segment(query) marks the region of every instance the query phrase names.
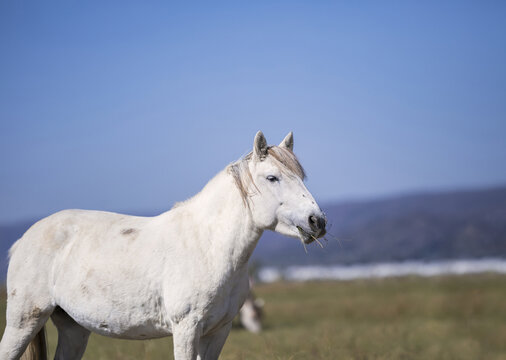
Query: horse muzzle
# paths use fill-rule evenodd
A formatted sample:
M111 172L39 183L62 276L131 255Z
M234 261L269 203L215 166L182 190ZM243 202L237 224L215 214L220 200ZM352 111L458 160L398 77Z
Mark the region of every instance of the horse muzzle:
M327 221L325 217L322 215L310 215L308 219L309 226L313 234L310 234L316 238L318 238L323 237L326 233L326 225Z

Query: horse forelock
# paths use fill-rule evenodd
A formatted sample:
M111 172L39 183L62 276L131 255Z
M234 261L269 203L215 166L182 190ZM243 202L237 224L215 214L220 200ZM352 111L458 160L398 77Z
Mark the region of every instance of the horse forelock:
M305 171L295 155L290 149L276 146L269 146L266 153L273 159L275 164L277 164L281 171L289 176L296 176L303 180L306 178ZM256 188L248 165L249 161L253 161L253 153L251 152L242 158L228 166L228 171L231 175L241 195L243 201L246 206L249 206L248 198L250 195L248 189L252 183L255 188Z
M282 172L286 173L291 176L296 175L303 181L306 177L305 171L295 155L292 151L284 147L272 146L268 148L268 155L272 156L276 161L277 163L281 164L280 168Z

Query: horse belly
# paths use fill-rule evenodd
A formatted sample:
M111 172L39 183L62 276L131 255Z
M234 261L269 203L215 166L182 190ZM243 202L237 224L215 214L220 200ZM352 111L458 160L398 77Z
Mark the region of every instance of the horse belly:
M162 299L155 295L148 295L144 293L129 294L122 297L110 296L103 297L99 296L88 297L72 296L67 293L64 297L57 298L58 305L64 309L72 318L82 326L93 332L106 336L128 339L145 339L163 337L171 334L170 324L165 321L165 312L162 303Z
M143 339L167 336L171 333L170 322L166 321L165 310L158 280L153 280L141 266L128 259L121 263L111 265L99 257L94 263L79 259L74 261L72 265L62 264L61 270L56 277L53 294L56 304L63 308L70 316L85 328L102 335L130 339Z

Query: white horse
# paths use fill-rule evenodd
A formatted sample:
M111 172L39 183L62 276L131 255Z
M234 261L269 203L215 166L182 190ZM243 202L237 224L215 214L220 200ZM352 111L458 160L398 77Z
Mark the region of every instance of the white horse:
M151 339L173 335L175 359L217 359L228 335L234 318L248 293L247 262L264 230L270 229L308 243L325 234L326 218L303 183L304 172L292 151L293 137L291 132L278 146L268 146L262 132L257 132L253 151L242 159L228 166L218 174L194 197L155 217L138 217L98 211L67 210L56 213L34 224L11 248L7 282L7 323L0 347L0 360L19 359L24 352L34 358L46 358L44 324L51 317L58 331L57 359L80 359L84 354L90 332L123 339Z

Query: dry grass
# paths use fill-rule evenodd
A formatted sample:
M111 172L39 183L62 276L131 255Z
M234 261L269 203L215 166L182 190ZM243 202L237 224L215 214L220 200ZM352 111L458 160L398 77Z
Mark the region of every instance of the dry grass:
M255 291L266 300L266 314L265 331L260 335L253 335L241 329L233 330L224 348L221 359L447 359L506 359L506 276L486 274L486 275L430 278L406 278L379 280L364 280L348 282L317 282L301 284L290 284L282 283L259 286ZM153 359L172 358L171 338L151 341L120 341L93 335L84 359ZM49 348L53 354L56 344L56 334L52 324L48 326ZM0 327L4 326L5 302L2 297Z

